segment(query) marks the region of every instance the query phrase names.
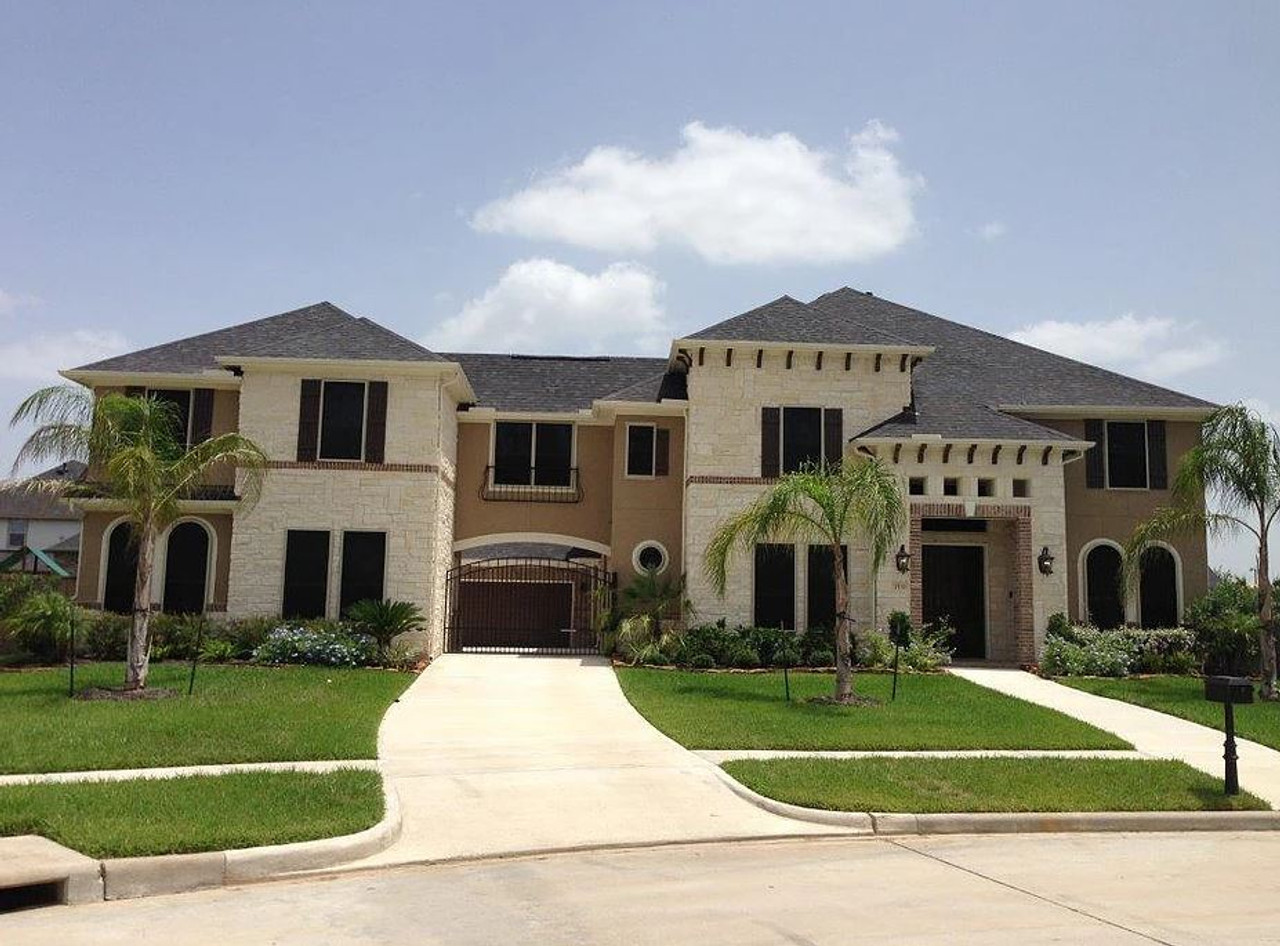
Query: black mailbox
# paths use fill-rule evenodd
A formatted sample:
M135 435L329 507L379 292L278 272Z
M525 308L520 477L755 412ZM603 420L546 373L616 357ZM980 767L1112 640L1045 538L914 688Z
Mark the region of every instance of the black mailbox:
M1227 795L1239 794L1238 767L1238 757L1235 740L1234 705L1252 703L1254 698L1253 684L1247 677L1211 676L1205 678L1205 700L1224 704L1224 758L1225 766L1224 789Z
M1252 703L1254 699L1253 683L1247 678L1243 677L1219 676L1205 677L1205 700L1226 704L1245 704Z

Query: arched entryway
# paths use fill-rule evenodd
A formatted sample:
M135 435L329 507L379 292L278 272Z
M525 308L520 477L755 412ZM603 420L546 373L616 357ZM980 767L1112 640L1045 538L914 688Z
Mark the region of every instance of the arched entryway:
M133 609L138 557L138 547L134 539L134 530L128 522L120 521L111 528L106 543L107 552L102 604L104 610L119 613L130 613Z
M1124 590L1121 553L1117 547L1108 543L1095 545L1087 554L1085 560L1086 618L1092 625L1104 629L1112 629L1122 626L1125 620Z
M173 614L201 614L205 608L211 543L208 530L199 522L189 520L177 523L169 532L165 550L165 572L162 605L164 611Z
M1154 546L1144 552L1141 563L1140 592L1140 615L1142 628L1175 627L1180 621L1178 566L1174 554L1164 546Z

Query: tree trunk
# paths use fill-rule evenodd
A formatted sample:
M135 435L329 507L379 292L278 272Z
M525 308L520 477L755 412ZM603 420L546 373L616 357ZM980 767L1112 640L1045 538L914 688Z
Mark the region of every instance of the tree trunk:
M145 688L149 669L149 629L151 613L151 580L155 541L154 529L150 523L146 523L139 530L139 541L132 621L128 644L125 688L133 690Z
M836 606L835 645L836 672L835 701L842 703L852 702L853 696L850 620L848 614L849 596L842 550L838 544L833 547L833 559L835 586L835 602Z
M1259 618L1260 622L1259 635L1261 674L1260 697L1265 700L1277 700L1280 696L1277 692L1277 661L1275 639L1273 624L1273 591L1269 574L1269 553L1267 532L1264 528L1259 548L1257 578L1259 601Z

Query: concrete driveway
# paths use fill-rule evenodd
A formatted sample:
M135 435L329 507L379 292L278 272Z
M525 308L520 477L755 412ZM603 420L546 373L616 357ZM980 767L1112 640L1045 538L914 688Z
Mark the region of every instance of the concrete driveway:
M400 798L405 823L400 841L376 856L347 866L356 868L580 847L832 834L837 829L780 818L743 801L719 781L712 766L653 729L627 702L606 659L509 655L446 655L432 664L389 711L380 730L379 757Z

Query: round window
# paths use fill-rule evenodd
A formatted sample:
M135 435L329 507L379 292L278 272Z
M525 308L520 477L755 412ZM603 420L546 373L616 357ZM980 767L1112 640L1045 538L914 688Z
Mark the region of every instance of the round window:
M633 564L637 572L647 572L658 574L664 571L668 564L668 555L665 549L661 544L654 541L648 541L637 545L633 553Z

